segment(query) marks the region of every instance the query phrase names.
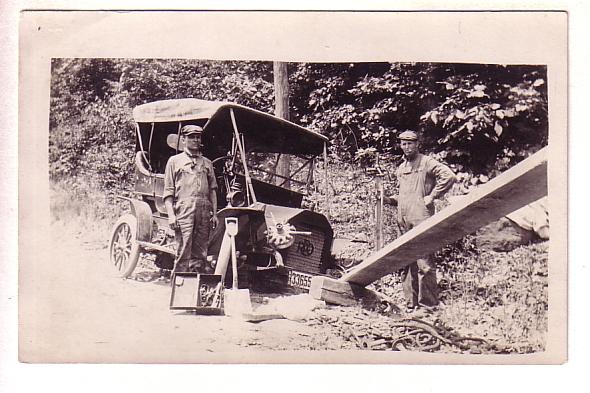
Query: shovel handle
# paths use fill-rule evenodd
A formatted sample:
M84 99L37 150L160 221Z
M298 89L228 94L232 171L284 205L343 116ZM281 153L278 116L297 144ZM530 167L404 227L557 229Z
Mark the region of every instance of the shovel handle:
M230 234L231 245L231 249L230 251L232 263L232 289L237 290L238 288L238 275L237 262L236 249L235 236L231 235Z

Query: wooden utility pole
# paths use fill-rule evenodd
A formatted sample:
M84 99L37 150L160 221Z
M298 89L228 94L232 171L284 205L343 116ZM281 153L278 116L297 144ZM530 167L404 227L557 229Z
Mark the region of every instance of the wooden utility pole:
M275 61L273 64L274 84L275 92L275 116L286 120L290 120L289 107L289 89L287 63ZM290 189L290 181L285 179L290 177L290 157L287 155L280 155L279 153L276 173L278 175L275 180L276 184L282 184L283 187Z

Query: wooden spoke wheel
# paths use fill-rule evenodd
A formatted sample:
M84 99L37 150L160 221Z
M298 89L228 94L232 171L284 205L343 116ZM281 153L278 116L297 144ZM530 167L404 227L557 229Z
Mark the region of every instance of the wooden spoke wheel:
M127 278L132 273L136 266L140 255L140 247L137 242L136 238L137 224L137 218L130 214L126 214L121 216L114 226L110 240L109 252L110 256L110 261L117 269L121 277Z

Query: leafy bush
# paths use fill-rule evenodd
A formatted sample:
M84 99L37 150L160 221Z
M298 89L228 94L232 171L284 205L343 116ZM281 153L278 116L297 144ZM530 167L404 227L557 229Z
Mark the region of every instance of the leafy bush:
M50 175L53 180L59 180L83 178L85 183L92 184L96 189L111 192L120 192L130 188L133 173L134 141L134 129L124 96L107 97L105 101L98 101L87 104L82 110L78 121L60 124L54 129L50 130L49 157L50 163Z
M470 179L483 175L489 178L510 167L547 143L547 99L545 67L430 63L290 63L289 68L291 117L294 121L328 136L332 143L331 154L349 162L368 153L397 154L396 135L407 128L422 131L424 152L437 154ZM82 166L105 178L105 187L111 187L128 180L131 174L115 175L116 169L129 170L128 160L112 167L104 163L94 166L93 160L100 160L100 155L118 150L128 153L134 140L130 115L133 106L154 100L188 97L235 102L273 113L274 97L272 66L270 62L244 61L216 61L173 59L54 59L52 63L50 130L50 151L51 173L54 178L76 175ZM88 152L91 145L103 145L97 150Z
M468 168L476 174L494 175L510 167L547 143L547 110L546 71L545 67L430 63L392 63L316 64L303 63L296 66L291 78L295 120L329 136L338 152L346 151L351 158L358 150L373 149L379 152L391 154L397 151L396 136L407 128L422 131L424 151L445 153L448 162Z
M516 70L498 66L488 66L481 72L458 76L449 76L442 82L446 90L438 94L445 99L440 100L435 107L426 112L420 117L425 134L448 153L446 158L451 161L469 165L475 172L496 174L505 170L529 155L530 150L544 146L547 142L547 95L545 85L545 72L531 71L528 67L520 71L517 78L509 78ZM505 78L498 78L499 71L507 74ZM463 159L469 153L469 161Z

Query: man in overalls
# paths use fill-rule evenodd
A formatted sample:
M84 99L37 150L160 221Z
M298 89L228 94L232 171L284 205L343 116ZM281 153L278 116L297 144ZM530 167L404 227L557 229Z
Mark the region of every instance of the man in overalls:
M450 188L455 180L454 174L447 166L419 152L418 138L416 132L408 130L401 133L398 138L405 158L396 171L399 187L399 195L397 199L397 219L402 235L434 214L434 200L444 195ZM403 273L403 288L409 310L422 306L433 307L439 304L435 261L431 257L427 256L406 267Z
M210 229L218 224L217 211L217 185L211 161L201 155L201 140L202 128L194 125L186 125L181 130L181 141L184 145L184 151L169 158L166 166L163 197L168 217L169 226L174 230L177 244L177 256L175 262L175 272L196 272L207 273L212 271L206 260Z

